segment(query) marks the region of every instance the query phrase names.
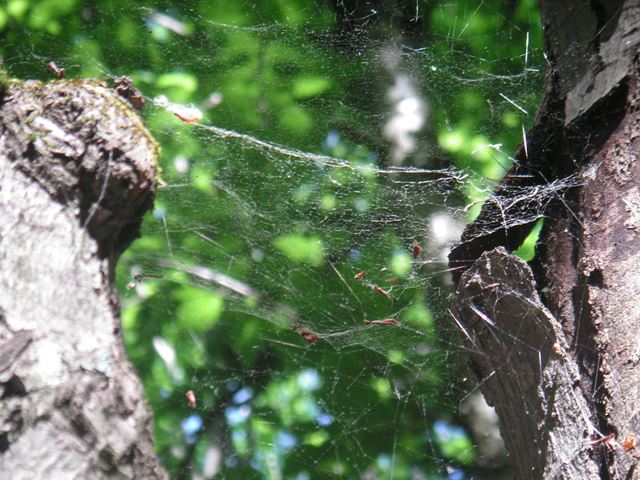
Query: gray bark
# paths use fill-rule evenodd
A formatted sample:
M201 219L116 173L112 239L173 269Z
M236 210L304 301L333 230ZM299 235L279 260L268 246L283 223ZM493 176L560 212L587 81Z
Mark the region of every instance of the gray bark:
M640 28L640 6L636 0L562 2L541 0L548 66L547 91L534 128L528 134L528 152L522 148L516 155L520 162L486 206L477 223L468 227L461 243L451 253L452 268L457 268L458 289L452 305L455 320L471 352L469 362L488 401L496 407L505 441L520 478L640 478L637 466L640 456L635 444L640 438L640 273L640 144ZM539 182L573 177L563 196L545 200L545 223L532 269L509 253L527 233L530 223L509 220L535 210L541 203L541 198L510 198L514 186L529 186L517 175L524 173Z
M155 172L157 146L129 105L103 84L89 81L22 82L12 81L0 93L0 398L0 478L22 479L47 478L83 479L118 478L166 478L153 453L152 421L140 383L125 353L120 331L119 300L113 285L114 265L121 251L137 236L142 215L151 206L156 185Z

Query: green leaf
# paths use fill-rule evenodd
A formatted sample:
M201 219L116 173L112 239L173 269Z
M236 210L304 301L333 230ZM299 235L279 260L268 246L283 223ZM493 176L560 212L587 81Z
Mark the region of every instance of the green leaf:
M198 332L203 332L215 325L223 312L224 304L224 300L221 295L190 286L183 286L175 292L174 296L179 302L176 312L177 322L185 328L190 328Z
M322 76L303 76L297 78L294 82L292 91L294 98L303 99L317 96L328 90L331 86L330 80Z
M315 236L306 237L295 233L291 233L282 236L273 241L274 246L290 259L296 262L302 263L306 263L317 266L323 263L325 254L323 242L319 237Z
M10 0L6 8L8 14L20 20L21 20L29 7L29 2L26 0Z
M313 126L313 121L309 114L303 108L293 105L281 111L279 119L279 125L284 129L293 134L300 136L304 136L310 131Z
M304 443L316 447L320 447L324 444L329 440L328 434L324 431L318 431L310 434L305 437Z
M538 241L539 237L544 221L544 219L539 219L534 227L531 231L527 236L523 242L513 253L515 255L519 257L528 262L535 258L535 248Z
M410 255L406 252L401 250L396 250L393 254L389 265L390 269L394 274L398 276L405 276L411 271L412 263L412 259Z
M198 89L198 79L193 75L186 72L171 72L160 75L156 81L157 88L165 90L171 101L178 102L186 102L190 101L192 96Z

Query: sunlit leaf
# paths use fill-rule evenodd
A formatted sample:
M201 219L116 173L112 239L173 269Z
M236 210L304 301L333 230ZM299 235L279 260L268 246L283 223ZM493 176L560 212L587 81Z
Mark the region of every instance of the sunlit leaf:
M305 76L295 79L293 86L293 96L296 98L302 99L316 96L322 94L330 88L331 84L330 80L328 78L319 76Z
M307 236L291 233L280 237L274 240L274 246L289 258L295 262L308 263L314 265L321 265L324 260L324 248L322 240L316 236Z
M184 286L174 292L175 298L180 302L176 311L176 320L182 324L185 328L190 328L202 333L213 326L217 321L222 313L224 305L224 301L221 295L196 288L187 286Z

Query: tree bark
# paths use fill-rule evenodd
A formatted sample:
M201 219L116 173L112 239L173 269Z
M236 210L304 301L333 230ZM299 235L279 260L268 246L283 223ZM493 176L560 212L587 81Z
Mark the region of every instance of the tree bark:
M140 383L125 353L121 336L118 297L113 285L115 262L122 251L138 235L142 214L151 207L155 190L156 144L125 100L97 81L57 81L48 83L11 81L0 84L0 398L0 477L16 479L53 478L83 479L118 478L166 478L153 452L152 421Z
M489 402L496 407L506 445L514 461L519 478L640 478L636 440L640 438L640 300L640 168L638 161L640 150L640 63L640 6L636 0L576 0L568 2L540 0L548 63L546 94L527 144L516 153L517 164L485 206L477 222L467 227L461 243L452 250L450 259L458 285L451 312L470 350L469 361ZM544 215L545 223L532 268L507 252L518 246L537 217ZM565 189L550 188L554 183Z

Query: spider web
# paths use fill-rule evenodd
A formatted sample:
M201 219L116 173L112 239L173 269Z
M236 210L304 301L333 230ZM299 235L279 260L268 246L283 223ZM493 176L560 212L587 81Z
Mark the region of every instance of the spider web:
M25 13L20 48L2 52L13 75L33 76L32 65L55 61L71 75L111 78L128 73L146 97L145 122L163 147L161 180L154 212L145 219L142 236L120 262L118 277L122 293L125 338L155 413L159 454L173 478L479 478L497 478L504 461L493 416L478 398L478 383L466 375L458 327L446 308L451 285L446 257L449 249L513 163L512 155L531 123L542 91L543 64L537 15L530 4L508 13L499 2L406 2L413 16L400 29L389 12L371 5L301 2L203 2L186 5L131 7L124 3L59 12L42 28L33 25L47 13ZM542 219L546 204L574 182L566 179L513 193L511 202L539 199L526 213L500 219L505 227ZM54 51L40 37L45 29L77 28L82 32ZM196 403L189 408L185 392L193 391ZM113 44L103 44L113 29Z

